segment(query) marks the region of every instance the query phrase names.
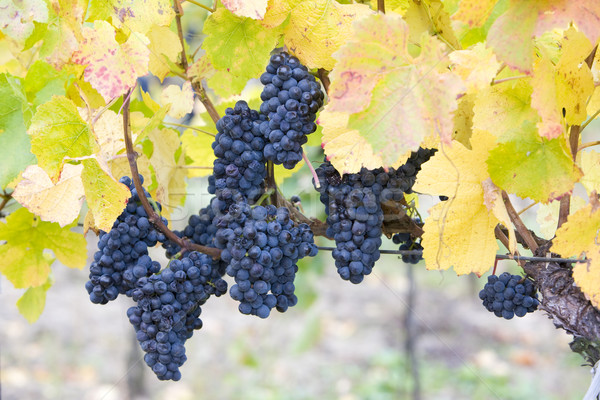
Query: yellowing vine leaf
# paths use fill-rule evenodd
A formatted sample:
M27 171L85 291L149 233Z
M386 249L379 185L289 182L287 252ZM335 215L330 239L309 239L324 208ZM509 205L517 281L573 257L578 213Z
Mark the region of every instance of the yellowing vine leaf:
M491 49L486 48L484 44L479 43L472 48L467 50L461 50L455 51L449 54L449 58L452 63L452 70L464 80L468 91L474 91L486 88L495 76L501 65L497 60L495 55Z
M588 261L585 263L573 263L573 277L576 283L596 308L600 307L600 247L598 237L598 232L600 228L600 206L595 196L590 204L573 214L569 215L567 222L562 225L556 232L556 237L553 241L552 252L557 253L564 257L579 256L584 253Z
M170 85L163 89L160 96L161 102L164 105L170 104L171 106L167 114L172 117L178 119L182 118L193 110L194 102L194 94L190 82L186 80L181 87L178 85Z
M167 60L173 62L177 60L177 56L181 51L181 46L177 34L172 31L167 27L156 25L154 25L147 34L147 36L150 42L148 48L150 52L149 59L149 71L156 76L162 81L167 76L170 71L170 68Z
M430 216L425 220L423 242L425 263L428 269L446 269L453 267L458 275L467 274L473 272L480 276L493 266L496 253L498 249L493 230L499 221L484 203L484 191L483 184L489 177L485 163L488 153L495 143L495 138L489 133L478 131L471 137L472 151L456 142L449 146L443 146L428 162L424 164L414 187L415 191L427 194L446 195L452 198L446 202L441 202L429 210Z
M536 220L540 228L540 232L542 237L549 240L553 238L557 228L560 209L560 201L556 200L546 204L538 204L538 209L536 217ZM573 195L570 201L570 214L574 213L586 205L586 201L580 197Z
M521 128L502 136L498 145L490 153L487 162L490 175L495 184L507 191L523 198L528 197L536 201L546 203L571 191L581 176L581 172L573 162L564 140L560 138L550 140L540 137L535 126L529 122L525 122Z
M496 136L500 136L509 131L519 128L526 121L536 122L539 118L538 113L532 108L530 103L532 92L532 88L528 79L518 79L518 80L501 83L477 92L477 96L474 102L473 130L484 130L490 132Z
M130 196L130 191L125 185L118 182L104 171L96 159L91 158L83 161L84 168L81 176L88 206L93 215L93 219L95 224L98 228L108 232L111 228L113 223L125 208L127 201Z
M82 26L86 11L87 1L77 0L53 0L50 2L52 6L51 12L56 13L50 19L43 36L43 44L40 49L40 55L45 57L47 61L53 65L57 69L61 68L70 61L72 54L79 48L79 43L82 39L81 32Z
M72 101L64 97L54 96L50 101L40 106L33 117L28 131L31 136L31 150L37 157L39 166L45 170L53 182L57 182L66 156L73 158L91 155L94 151L95 145L88 125L81 117Z
M133 32L123 44L119 44L115 38L115 30L107 21L94 21L94 28L84 27L82 32L84 39L78 51L73 54L73 62L86 66L84 77L103 97L107 101L121 95L134 86L138 77L144 75L148 72L149 52L147 46L149 42L147 38L139 33Z
M600 3L596 0L541 0L535 1L511 0L509 9L495 21L488 33L488 43L494 49L500 60L504 62L509 66L528 74L532 73L533 55L533 35L540 36L544 33L555 28L566 29L572 21L577 28L587 36L591 43L596 43L600 37Z
M409 41L412 43L418 43L423 35L438 36L440 40L446 43L453 49L459 49L460 45L453 30L450 19L444 4L441 0L430 0L426 1L416 0L409 0L409 6L403 16L403 18L411 28L409 34Z
M249 18L239 17L224 8L220 8L215 12L204 22L203 32L207 35L203 42L202 46L213 65L219 70L227 71L236 76L245 78L245 80L258 77L262 72L268 61L271 52L276 46L282 30L265 28L260 22Z
M106 20L111 19L114 26L123 30L128 33L132 31L145 34L150 30L153 25L169 26L175 15L172 2L168 0L146 0L142 1L134 0L91 0L88 21L93 22L97 20Z
M444 44L426 34L422 38L420 55L415 58L408 53L408 25L397 15L384 15L380 14L365 18L355 23L355 35L334 55L339 62L331 74L330 101L326 111L352 113L348 121L347 130L352 137L355 130L372 148L372 156L358 160L354 164L370 164L370 158L381 158L383 165L388 166L396 162L400 156L410 150L416 150L428 135L435 134L445 143L450 143L453 131L452 113L457 109L457 96L465 90L461 79L446 69L446 48ZM326 142L325 152L329 155L338 152L338 147ZM344 172L356 172L359 168L349 170L332 160L337 169ZM327 131L326 121L322 120L323 126Z
M17 302L17 306L20 313L31 323L35 322L39 318L45 307L46 297L46 293L53 283L52 277L49 277L45 283L40 286L28 288ZM53 260L48 262L51 264Z
M58 261L71 268L83 268L86 263L87 255L86 242L84 236L70 231L70 227L61 228L57 223L43 222L25 208L21 208L11 213L6 219L6 222L0 222L0 240L5 240L6 244L0 246L0 270L13 284L17 288L23 288L39 286L45 283L50 272L50 263L43 253L45 249L52 250Z
M187 173L188 177L197 177L208 176L212 174L212 168L215 157L211 145L214 140L213 136L188 129L182 133L181 139L182 145L186 156L192 160L192 164ZM201 167L199 168L192 168L194 167Z
M555 70L553 65L549 60L541 58L535 61L533 69L534 75L532 80L533 92L531 99L531 104L538 112L541 119L537 124L540 136L550 139L557 138L563 134L565 130L565 123L564 123L556 92Z
M46 3L42 0L0 0L0 31L18 41L25 41L32 33L34 29L34 22L46 23L48 19L48 9Z
M260 20L264 18L267 7L268 0L222 0L222 5L234 14L241 17L248 17L254 19Z
M489 178L482 182L482 186L484 191L484 203L488 210L492 212L497 219L507 228L509 235L509 250L513 255L517 250L517 242L515 232L503 199L501 189L494 184L490 178Z
M459 20L472 27L483 25L491 13L497 1L495 0L461 0L458 11L452 16L452 19Z
M82 165L65 164L59 180L55 185L51 180L48 175L43 169L36 165L29 166L24 172L12 195L14 199L45 221L56 222L63 227L73 222L78 216L83 202L84 192L81 180Z

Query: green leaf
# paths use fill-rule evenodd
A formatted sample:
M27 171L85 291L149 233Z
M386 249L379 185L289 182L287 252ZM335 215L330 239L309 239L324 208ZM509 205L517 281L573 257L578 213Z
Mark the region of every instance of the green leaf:
M0 240L6 240L5 244L0 246L0 270L13 284L17 288L23 288L39 286L46 282L50 271L50 262L44 255L44 249L52 250L59 261L70 268L82 268L86 265L87 256L86 241L82 234L69 231L72 226L61 228L58 223L44 222L24 208L21 208L7 216L6 222L0 222Z
M112 225L125 208L127 201L131 194L128 188L124 185L116 181L103 170L96 159L87 159L83 161L84 169L81 176L89 208L93 215L95 223L98 228L108 232L111 229Z
M575 182L581 177L582 173L573 162L563 138L549 140L539 136L534 123L526 121L520 129L506 134L500 138L500 144L491 150L487 163L490 175L494 183L501 188L523 198L528 197L536 201L546 203L555 199L572 190Z
M202 47L206 52L215 68L228 71L235 76L248 79L258 77L267 63L271 52L276 45L281 34L281 30L277 28L273 29L266 28L258 21L248 18L239 17L224 8L220 8L207 19L204 25L203 31L207 36L204 40Z
M37 60L28 70L23 86L28 100L33 104L35 108L44 103L50 101L53 95L62 96L66 95L66 89L74 79L74 76L62 71L56 71L51 65L41 60Z
M9 183L27 166L36 162L35 158L30 150L30 140L27 134L23 109L27 107L24 94L20 86L20 81L16 78L6 74L0 74L0 157L2 166L0 169L0 188L4 188Z
M88 125L81 117L76 107L72 101L62 96L53 96L51 100L38 108L32 120L29 130L31 137L31 145L32 151L38 158L39 165L47 171L51 179L57 182L65 157L79 157L91 155L94 151L95 144Z
M21 314L31 323L35 322L39 318L45 307L46 297L47 290L53 285L53 281L50 276L43 285L27 289L26 291L17 302L17 306Z

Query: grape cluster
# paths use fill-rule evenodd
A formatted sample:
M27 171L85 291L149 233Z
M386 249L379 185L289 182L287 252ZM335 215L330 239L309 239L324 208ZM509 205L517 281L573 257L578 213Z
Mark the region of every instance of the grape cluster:
M300 62L297 58L283 52L272 56L266 68L266 72L261 75L260 80L265 86L261 94L262 103L260 107L261 114L268 116L268 120L260 123L260 131L266 142L264 149L265 158L277 164L281 164L288 169L292 169L302 158L302 150L301 146L307 142L307 135L316 130L316 114L323 104L324 94L316 80Z
M487 282L484 287L479 293L479 297L488 311L493 312L497 317L501 317L507 319L511 319L515 316L522 317L528 313L536 310L539 304L536 289L534 283L529 279L523 278L518 275L514 275L506 272L498 276L494 275L490 275Z
M294 293L295 287L293 283L298 270L297 261L306 256L315 256L317 251L310 228L306 224L294 225L289 216L289 211L283 207L277 208L271 205L266 207L258 206L251 208L247 203L241 202L231 205L227 214L219 218L216 224L220 228L216 237L217 245L223 250L220 258L229 264L226 273L234 278L236 283L231 287L230 294L233 299L240 302L239 309L240 313L255 315L261 318L267 318L274 307L282 313L298 302Z
M105 304L109 301L116 299L119 294L131 295L131 291L135 286L136 279L158 272L160 268L159 264L151 261L148 255L148 247L152 247L165 240L164 235L160 232L149 222L147 214L141 204L139 195L129 177L123 177L119 181L128 186L131 192L126 208L113 224L112 229L108 232L101 231L99 237L98 250L94 255L94 260L90 266L89 280L85 286L92 302L98 304ZM143 196L151 198L150 194L144 190ZM160 210L160 203L156 203ZM163 219L165 225L167 220Z
M397 233L392 238L393 243L399 245L399 250L424 250L419 240L414 240L409 233ZM403 254L401 257L403 262L411 264L417 264L423 258L421 254L407 255Z
M216 125L218 132L212 145L216 159L213 164L213 174L209 178L208 193L215 194L219 200L229 205L242 198L252 202L259 198L263 191L263 182L266 176L266 169L263 151L265 143L259 128L260 124L265 121L266 117L261 115L256 111L250 109L245 101L238 101L233 108L228 108L225 115L218 121Z
M212 294L219 296L227 291L227 283L220 278L213 280L213 261L210 256L196 252L189 252L180 260L174 259L170 261L169 266L157 274L138 279L131 298L138 304L128 309L127 315L136 332L136 336L145 355L144 360L160 380L178 380L182 377L179 368L186 360L184 343L192 336L194 330L202 328L201 307Z

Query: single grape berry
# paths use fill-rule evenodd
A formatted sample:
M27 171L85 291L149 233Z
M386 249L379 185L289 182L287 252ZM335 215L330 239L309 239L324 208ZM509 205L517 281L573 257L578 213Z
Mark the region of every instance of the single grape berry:
M498 317L507 319L511 319L515 316L522 317L528 313L535 311L538 307L539 303L535 286L532 280L506 272L498 276L494 275L490 275L487 282L484 287L479 293L479 297L488 311L492 312Z

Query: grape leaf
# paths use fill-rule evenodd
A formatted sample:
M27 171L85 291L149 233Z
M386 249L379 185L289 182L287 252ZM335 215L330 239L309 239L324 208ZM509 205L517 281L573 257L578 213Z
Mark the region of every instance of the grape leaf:
M216 71L213 66L208 57L209 56L204 55L198 59L188 68L187 75L193 78L193 80L198 81L212 77Z
M145 75L148 71L149 51L146 46L150 43L147 38L139 33L133 32L123 44L119 44L115 38L115 29L105 21L94 21L94 28L84 27L82 31L83 39L80 47L73 55L73 62L82 65L86 65L84 76L86 81L90 83L103 97L107 101L124 93L135 85L137 77Z
M267 7L268 0L222 0L222 5L234 14L241 17L248 17L254 19L260 20L264 18Z
M23 90L20 86L20 81L16 78L6 74L0 74L0 157L2 166L0 169L0 188L4 188L28 165L35 163L35 158L30 150L30 139L26 132L24 111L27 107L27 102Z
M165 106L169 104L171 105L167 114L172 117L178 119L182 118L193 110L194 102L194 94L190 82L186 80L181 87L178 85L170 85L163 89L160 96L161 102Z
M79 157L91 155L94 151L95 145L88 125L81 117L72 101L62 96L53 96L51 100L38 108L32 120L28 131L31 136L31 149L38 159L38 164L46 171L53 182L57 182L64 162L64 157Z
M490 15L497 1L495 0L461 0L458 11L452 16L452 19L459 20L472 27L478 26L482 26Z
M171 129L157 129L149 133L148 137L154 145L154 150L149 159L154 171L158 185L156 192L156 200L163 204L163 216L167 217L174 208L182 204L185 199L186 189L186 181L185 183L186 170L182 168L185 164L185 157L183 153L178 154L177 150L180 148L181 143L178 132Z
M78 216L83 202L84 192L81 180L82 165L76 165L66 164L57 183L53 183L46 172L37 165L28 166L24 172L12 195L14 199L45 221L56 222L63 227L73 222Z
M148 48L150 52L149 61L149 71L163 81L170 71L170 68L165 59L175 61L181 51L181 46L177 34L172 31L167 27L156 25L154 25L147 34L147 36L150 42Z
M265 15L261 22L265 27L272 28L281 25L289 16L291 11L293 10L305 0L268 0L268 4Z
M23 42L33 33L34 27L34 21L44 23L48 21L48 9L46 3L42 0L0 0L0 30L6 35L18 41Z
M46 294L48 290L54 282L50 276L43 285L27 289L17 302L18 311L31 323L36 322L45 308L46 298ZM51 264L53 260L48 262Z
M330 101L325 110L341 112L351 112L347 127L349 132L356 131L372 146L372 157L381 157L384 167L397 162L399 156L410 150L416 150L427 136L434 133L447 143L451 140L453 131L452 114L457 108L457 96L465 90L462 80L445 68L446 46L431 36L422 36L421 53L416 59L408 53L408 26L399 16L378 14L365 18L355 23L355 35L335 54L338 64L331 74ZM339 150L328 142L325 149L326 154L335 153ZM333 163L340 171L351 172L340 167Z
M286 179L290 178L296 174L305 164L304 160L299 161L293 169L287 169L280 165L274 165L274 171L275 181L278 186L282 186Z
M425 220L423 242L425 263L428 269L446 269L453 267L458 275L467 274L473 272L480 276L494 265L495 255L498 249L493 229L499 222L494 213L489 211L484 202L484 193L483 182L489 178L485 162L490 148L494 145L495 139L491 134L481 131L476 131L471 139L472 151L454 141L452 146L442 148L424 165L418 175L414 190L421 193L450 196L450 200L439 203L429 210L430 216Z
M213 74L207 79L207 84L219 97L226 98L240 94L246 86L249 78L243 75L237 76L230 72L225 70L215 70Z
M507 228L509 235L508 234L509 243L508 248L512 255L517 251L517 241L513 225L502 197L502 191L494 184L490 178L488 178L481 183L484 191L484 203L488 210L492 212L497 219Z
M201 167L196 169L192 168L188 169L187 172L188 177L199 177L212 175L212 168L215 158L213 150L211 146L214 140L213 136L200 132L195 132L190 129L188 129L183 132L181 139L182 145L186 155L188 157L192 160L192 167ZM204 167L209 167L206 169L202 168Z
M66 89L72 82L75 78L66 70L58 71L50 65L42 60L38 60L32 64L28 70L23 84L23 88L26 94L28 100L32 103L34 108L50 100L53 95L63 96L66 95Z
M459 142L471 150L470 140L473 130L473 118L474 114L473 110L475 102L476 96L475 94L469 93L459 99L458 108L454 114L454 128L453 139Z
M434 36L438 36L444 42L454 49L459 49L460 45L454 33L449 16L442 1L440 0L430 0L426 1L410 0L408 8L402 17L410 27L409 38L409 43L418 43L423 35Z
M340 4L332 0L318 0L314 1L304 1L292 9L289 22L285 28L284 42L290 51L299 58L301 62L310 68L323 68L329 70L333 68L336 61L331 55L336 51L351 37L353 30L352 24L363 16L372 15L372 10L367 6L359 4Z
M490 175L495 184L507 191L515 194L523 198L528 197L536 201L546 203L571 191L575 182L583 175L571 159L570 153L563 138L549 140L539 136L533 123L526 121L521 128L502 136L499 143L490 153L487 162Z
M125 185L118 182L104 171L96 159L92 158L82 161L84 168L81 176L88 206L93 215L94 221L98 228L108 232L111 228L113 223L125 208L127 201L131 194L129 190Z
M448 55L452 63L452 70L464 80L468 91L472 92L483 89L488 86L495 76L501 65L497 60L495 55L492 50L485 47L482 43L478 43L472 49L454 51Z
M583 175L580 182L584 187L590 197L594 191L600 194L600 153L593 150L588 151L583 151L578 153L578 166L582 169Z
M592 50L592 45L584 35L571 27L565 32L561 42L562 53L556 67L548 59L540 58L534 65L534 75L532 80L533 92L531 101L533 107L537 109L542 120L537 124L541 136L551 139L560 136L564 131L565 122L569 124L579 124L585 120L587 115L586 108L586 102L594 89L593 77L587 64L582 62Z
M568 220L556 232L556 237L553 241L551 251L559 254L564 257L579 256L584 253L587 260L587 263L573 263L573 276L576 285L580 288L596 308L600 307L600 245L598 245L598 232L600 228L600 206L596 197L592 197L590 204L575 213L568 216Z
M73 53L78 49L81 38L81 30L87 7L87 1L83 0L59 0L52 2L52 6L50 10L51 16L43 34L43 43L40 49L40 56L45 57L46 61L53 65L55 68L59 69L69 62Z
M107 20L111 18L113 25L117 28L145 34L151 29L153 25L169 26L175 15L172 2L168 0L146 0L142 1L130 0L91 0L89 8L89 13L87 21L92 22L99 20Z
M262 26L260 22L252 19L239 17L224 8L220 8L205 21L203 32L207 35L202 46L210 60L216 69L229 72L238 77L243 77L247 80L258 77L262 72L269 59L271 51L277 44L282 32L278 29L269 29Z
M530 103L532 92L532 88L528 80L524 79L506 82L492 86L484 90L478 92L474 103L473 130L485 130L492 133L498 137L509 131L519 128L526 120L534 122L538 121L539 117L535 109L531 107Z
M0 240L6 240L5 244L0 246L0 257L3 261L0 265L0 270L13 284L17 288L40 286L46 281L50 272L50 264L48 259L43 256L44 249L52 250L59 261L70 268L84 268L87 258L87 251L85 238L80 234L70 231L71 226L61 228L57 223L43 222L25 208L21 208L11 213L6 219L6 222L0 222Z
M499 59L511 67L528 74L532 73L533 55L533 35L540 36L544 33L555 28L566 29L572 21L587 37L593 43L597 43L600 33L600 3L596 0L549 0L535 1L511 0L509 9L495 21L488 33L488 43L495 51Z

